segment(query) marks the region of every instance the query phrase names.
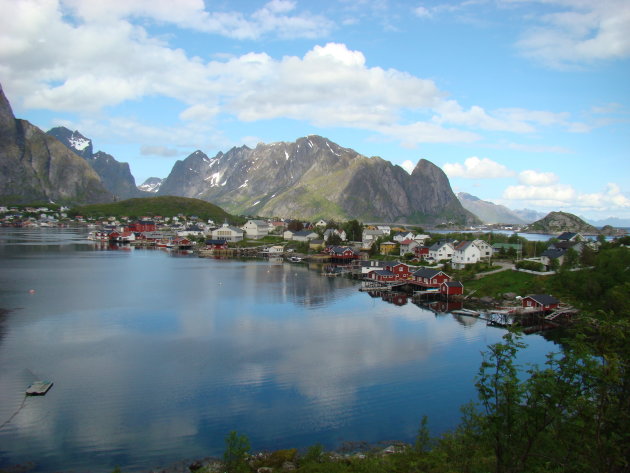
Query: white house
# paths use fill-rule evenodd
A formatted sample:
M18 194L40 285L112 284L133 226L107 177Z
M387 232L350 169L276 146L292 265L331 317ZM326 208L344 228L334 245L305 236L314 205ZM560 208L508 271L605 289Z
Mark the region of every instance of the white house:
M284 251L284 246L279 245L275 245L270 247L269 247L267 251L270 256L273 255L282 255Z
M321 219L320 220L314 223L314 227L326 228L326 227L328 224L325 220Z
M445 241L439 241L431 246L429 249L429 257L436 261L445 260L450 260L454 253L454 249L453 245L449 242Z
M464 268L468 264L473 264L483 260L489 260L492 254L492 248L486 241L481 240L468 241L463 241L456 246L452 258L453 267L456 269Z
M331 235L335 234L339 236L342 241L346 241L347 239L346 233L344 230L332 229L327 229L324 233L323 237L325 241L328 241Z
M315 232L310 230L303 230L294 232L286 231L284 239L289 239L295 241L300 241L305 242L311 240L317 239L319 235ZM286 237L287 233L291 233L291 237L289 238Z
M422 246L424 246L427 241L431 238L429 235L421 234L417 234L413 239L416 241Z
M420 243L415 240L411 239L406 239L400 242L400 256L404 256L407 253L412 253L414 252L414 248L421 246L422 246Z
M228 223L224 223L222 226L212 231L212 239L217 240L223 240L230 241L234 242L243 240L244 235L244 231L242 229L234 227L228 225Z
M362 241L365 242L372 242L379 238L385 237L385 233L381 230L371 230L365 229L367 230L363 230L362 237Z
M412 232L398 232L398 233L394 235L393 240L399 243L401 243L406 240L413 240L415 236Z
M391 232L391 227L387 225L377 225L377 230L378 230L382 231L385 235L389 236Z
M267 221L260 220L250 220L240 228L245 231L248 238L257 239L264 237L268 235L270 231L270 227Z

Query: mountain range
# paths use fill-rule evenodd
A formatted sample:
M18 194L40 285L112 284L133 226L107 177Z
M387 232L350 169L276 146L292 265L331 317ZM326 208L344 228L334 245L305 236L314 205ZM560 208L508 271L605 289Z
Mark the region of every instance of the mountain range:
M353 219L376 222L440 223L465 224L477 223L478 219L462 207L442 170L427 160L421 160L411 174L381 157L367 157L320 136L311 135L292 142L260 144L253 149L246 146L236 147L210 158L200 150L177 162L167 178L151 180L138 189L128 165L101 151L94 153L92 140L78 132L62 127L53 128L47 133L23 120L16 119L0 86L0 196L5 200L22 201L49 200L73 204L98 203L141 196L168 195L199 198L223 207L230 212L244 215L277 216L309 219L320 218Z
M458 192L457 197L463 207L478 217L483 223L492 224L524 224L531 223L545 216L545 214L532 210L527 209L521 210L512 210L502 205L494 204L493 202L481 200L480 198L464 192Z

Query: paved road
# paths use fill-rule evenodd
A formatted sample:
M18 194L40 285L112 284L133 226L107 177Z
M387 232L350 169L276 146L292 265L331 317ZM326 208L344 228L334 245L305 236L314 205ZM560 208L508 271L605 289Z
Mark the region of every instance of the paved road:
M477 274L475 275L475 279L479 279L491 274L497 273L503 271L514 269L514 264L510 262L498 261L496 261L492 264L501 266L501 268L494 270Z

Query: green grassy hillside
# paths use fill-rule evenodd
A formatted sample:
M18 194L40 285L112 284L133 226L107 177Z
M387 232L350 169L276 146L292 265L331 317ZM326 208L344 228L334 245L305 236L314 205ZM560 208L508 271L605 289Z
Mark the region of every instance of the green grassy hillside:
M186 216L196 216L204 220L211 219L220 224L227 219L230 223L237 223L243 220L229 214L219 207L215 205L202 200L192 198L169 196L160 196L145 198L134 198L112 203L81 206L71 210L71 215L81 215L85 217L105 217L109 216L124 217L153 217L157 216L170 217L181 215Z

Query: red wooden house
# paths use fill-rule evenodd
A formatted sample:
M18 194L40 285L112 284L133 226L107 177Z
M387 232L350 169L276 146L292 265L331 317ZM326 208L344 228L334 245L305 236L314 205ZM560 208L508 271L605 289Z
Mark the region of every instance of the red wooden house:
M403 263L388 263L384 268L390 271L395 274L396 280L400 281L413 279L411 269L407 264Z
M327 246L324 250L324 252L330 255L333 259L346 260L351 260L356 259L360 256L350 247L344 246Z
M374 270L369 272L368 275L369 279L380 282L395 282L396 278L395 274L390 271L386 269L380 269Z
M151 232L156 231L156 225L154 221L146 220L140 220L142 221L137 221L130 224L128 226L129 231L136 232Z
M440 294L447 296L459 296L463 295L464 285L459 281L445 281L440 286Z
M205 245L206 245L206 249L228 249L228 244L226 240L219 239L215 240L210 239L212 240L206 240Z
M417 246L413 248L413 252L416 257L422 259L426 259L429 255L429 247L427 246Z
M534 294L526 296L522 300L522 307L526 309L528 308L533 309L540 311L547 312L551 311L555 309L559 306L560 301L554 297L550 295L544 294Z
M451 281L451 277L445 273L440 270L425 268L421 268L423 269L418 270L413 273L413 279L416 284L428 288L432 287L435 288L439 288L442 283L446 282Z

